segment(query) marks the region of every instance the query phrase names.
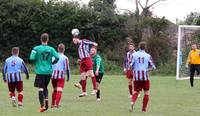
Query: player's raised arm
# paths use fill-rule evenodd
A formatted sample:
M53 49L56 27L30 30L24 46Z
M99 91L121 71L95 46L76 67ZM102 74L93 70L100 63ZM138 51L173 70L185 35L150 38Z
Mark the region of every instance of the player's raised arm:
M7 80L6 78L7 68L7 63L5 62L3 66L2 73L4 82L8 81Z
M93 45L93 46L97 47L99 45L95 42L94 42L87 40L83 40L84 43Z
M29 78L29 72L27 67L25 63L23 61L22 64L21 68L26 75L27 81Z

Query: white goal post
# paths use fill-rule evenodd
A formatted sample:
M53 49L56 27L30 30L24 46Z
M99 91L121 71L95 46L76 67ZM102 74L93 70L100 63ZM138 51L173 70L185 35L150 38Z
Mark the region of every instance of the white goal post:
M189 51L188 51L191 47L191 42L194 37L193 37L196 33L200 32L200 26L194 25L179 25L178 30L178 39L177 52L177 56L176 73L176 80L180 80L189 79L189 69L187 68L185 68L186 58L186 53L188 56ZM195 79L200 79L200 77L195 77ZM183 57L183 53L185 54L184 59ZM183 73L188 73L184 75ZM200 44L200 43L196 43L199 44ZM183 72L181 72L182 70Z

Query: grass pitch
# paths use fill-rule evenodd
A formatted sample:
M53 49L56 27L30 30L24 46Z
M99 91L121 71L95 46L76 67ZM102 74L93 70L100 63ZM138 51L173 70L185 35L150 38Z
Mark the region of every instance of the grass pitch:
M90 95L86 97L82 98L77 97L81 91L73 86L74 83L79 81L79 76L73 75L71 80L69 83L65 83L65 87L63 93L61 108L53 110L51 108L46 112L42 113L38 113L39 105L37 90L33 86L34 79L34 75L31 75L30 80L24 80L24 104L23 108L13 108L9 99L7 85L2 82L0 85L0 116L134 116L194 116L198 116L200 113L200 82L197 80L195 80L195 84L192 89L189 85L189 80L177 81L176 82L175 77L161 76L151 76L151 81L150 100L148 110L146 114L141 112L143 93L140 98L139 97L132 113L128 111L130 103L130 99L128 93L128 87L126 78L122 75L117 76L111 75L105 75L103 80L101 84L101 94L102 98L101 102L96 102L95 97ZM92 89L91 80L89 78L87 87L88 95ZM49 89L49 99L51 100L52 87L50 82Z

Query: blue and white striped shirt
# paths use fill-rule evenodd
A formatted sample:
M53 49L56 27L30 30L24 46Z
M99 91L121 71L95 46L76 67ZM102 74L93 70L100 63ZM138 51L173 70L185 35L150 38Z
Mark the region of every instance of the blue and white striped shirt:
M134 73L135 75L134 77L135 81L144 81L149 80L149 76L148 71L149 73L149 68L153 68L154 69L156 68L154 64L150 55L143 50L140 50L136 52L132 55L132 60L131 65L133 68Z
M22 71L26 74L27 78L29 77L29 73L27 68L24 62L20 57L14 55L6 59L3 67L3 80L6 81L11 82L15 82L22 81L21 71Z
M64 80L66 73L67 75L67 80L71 79L70 78L70 70L68 57L61 53L59 53L59 59L57 63L52 66L53 67L53 71L52 78L55 79L59 79L63 78Z

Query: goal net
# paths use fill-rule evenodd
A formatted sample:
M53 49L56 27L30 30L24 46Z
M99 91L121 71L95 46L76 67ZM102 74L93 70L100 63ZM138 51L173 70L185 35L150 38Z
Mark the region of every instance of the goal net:
M191 45L192 43L196 43L199 48L200 46L200 26L188 25L179 25L178 30L178 40L177 53L176 76L176 80L190 79L189 78L189 68L188 68L185 66L186 62L189 52L191 49ZM195 79L200 79L200 77L196 77L195 75Z

